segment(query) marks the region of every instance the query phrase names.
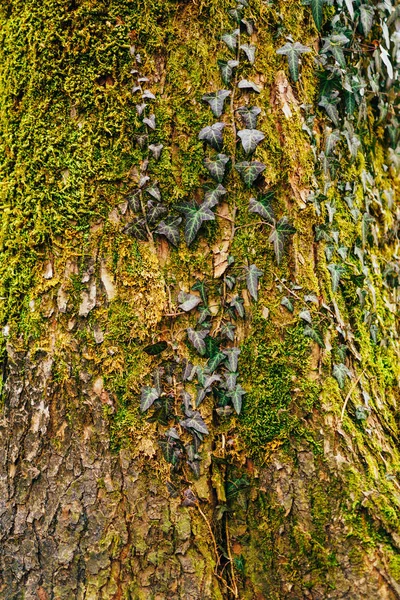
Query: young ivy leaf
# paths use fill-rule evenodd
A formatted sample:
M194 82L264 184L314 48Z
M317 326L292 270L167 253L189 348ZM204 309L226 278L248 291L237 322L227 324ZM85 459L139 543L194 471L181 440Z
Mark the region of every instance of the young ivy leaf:
M212 147L218 151L222 149L223 141L223 130L225 126L225 123L219 122L209 126L207 126L201 130L197 139L205 141Z
M255 83L248 80L242 79L238 84L238 88L241 89L248 90L252 90L257 93L260 93L260 89L259 88Z
M238 4L236 8L228 10L228 14L238 23L240 23L243 15L243 6L239 4Z
M154 223L159 219L168 213L168 209L165 204L157 203L150 199L147 204L146 209L147 223L152 224Z
M224 350L223 349L224 358L226 355L228 362L229 369L232 373L237 371L238 363L238 358L241 352L239 348L229 348Z
M225 360L225 356L222 352L218 352L217 354L208 360L207 365L207 369L211 372L209 373L213 373L218 366L219 366L221 362Z
M180 302L179 307L182 311L188 312L199 305L202 301L200 297L195 295L186 293L181 291L178 297L178 302Z
M180 421L180 425L186 429L192 429L196 431L207 435L209 432L206 425L198 411L190 411L193 413L186 419Z
M290 74L294 82L297 82L299 75L299 56L303 53L308 53L312 49L297 42L293 43L288 42L283 46L276 51L278 54L287 56Z
M339 364L334 364L332 373L338 382L340 388L342 389L344 386L346 377L352 378L352 374L350 370L347 368L345 364L341 363Z
M303 333L305 337L309 337L310 338L315 342L322 348L325 348L325 345L321 335L318 330L317 330L313 328L308 325L307 324L304 328Z
M150 128L154 130L156 129L155 115L153 114L150 115L150 116L143 119L143 123L147 125Z
M254 22L251 18L250 20L242 19L241 22L242 30L244 29L250 37L253 34L254 30Z
M157 160L160 158L161 152L164 146L162 145L164 144L150 144L148 148L152 153L155 160Z
M339 97L338 99L337 94L333 94L328 98L327 96L323 96L318 104L319 106L323 107L334 124L337 128L339 125L339 115L338 110L336 106L340 99Z
M268 197L261 197L257 199L255 198L250 198L249 205L249 212L258 214L269 223L272 224L275 222L275 217L273 209L266 198Z
M182 220L180 217L174 217L160 222L154 231L156 234L165 236L169 242L175 246L178 246L180 241L179 226Z
M284 244L288 236L293 234L297 231L289 222L286 216L284 216L277 222L271 233L269 237L269 241L273 244L276 258L278 265L281 262L283 254Z
M243 303L243 299L238 296L235 296L230 302L230 306L235 309L238 314L241 318L243 318L245 313L244 310Z
M260 131L256 129L245 129L237 132L241 140L243 148L246 154L251 154L255 150L257 146L264 138L264 134Z
M294 310L293 304L289 298L285 296L282 300L281 303L281 305L291 312L295 311Z
M225 385L227 390L232 392L235 388L237 384L237 375L239 375L235 372L228 372L225 377Z
M342 266L334 263L330 263L328 266L328 270L330 271L332 280L332 291L335 292L337 291L338 287L341 277L345 271L345 268Z
M245 390L238 384L235 388L235 389L226 393L226 396L230 398L233 406L237 414L240 414L242 405L242 396L246 394Z
M240 49L244 52L248 60L251 64L254 64L255 58L255 54L256 46L252 44L242 44L241 46L240 44Z
M256 129L257 125L257 118L261 111L259 107L254 106L250 108L243 106L238 108L236 112L238 112L247 128L250 129Z
M227 33L223 35L222 34L221 40L226 44L229 49L229 50L233 51L236 49L237 45L237 38L240 32L239 29L235 29L232 33Z
M259 278L263 275L263 271L257 268L256 264L253 264L245 270L247 271L246 276L246 282L247 288L250 294L255 301L257 301L258 295L258 282Z
M320 31L322 26L323 12L323 4L324 4L326 0L311 0L311 8L314 21L318 31Z
M228 322L221 327L221 333L222 337L223 337L230 340L230 341L234 341L235 331L236 328L232 323Z
M265 169L266 167L263 163L256 161L250 162L244 161L235 165L236 170L237 170L246 186L251 187L254 182Z
M221 71L221 75L222 79L225 84L229 84L232 78L233 74L233 69L237 67L240 63L236 60L230 60L226 61L222 60L218 60L217 63ZM219 116L221 115L217 115L215 116Z
M185 215L185 224L184 233L186 242L188 246L192 243L203 223L207 221L215 220L215 216L210 209L203 205L185 204L178 208Z
M148 238L146 227L146 221L142 218L137 218L124 227L123 232L137 239L145 242Z
M158 201L161 201L161 193L157 185L156 184L152 184L145 189L145 192L149 194L151 196Z
M157 400L159 397L159 392L154 388L146 386L142 388L141 393L141 399L140 408L141 412L144 412L150 408L156 399Z
M210 174L217 182L221 183L223 179L225 174L226 166L230 159L227 155L223 154L217 154L216 158L213 160L208 157L204 159L204 164Z
M187 330L188 337L190 341L194 347L200 355L204 355L206 351L206 345L204 341L209 332L209 330L196 331L189 327Z
M217 205L220 200L226 193L226 190L220 183L216 188L211 190L207 190L205 193L205 200L203 204L203 206L205 206L209 208L212 208Z
M223 111L225 99L232 93L228 90L220 90L215 92L209 93L202 96L202 100L208 103L214 115L217 117L221 116Z
M311 314L309 310L302 310L299 314L299 318L306 322L310 324L312 324L312 319Z

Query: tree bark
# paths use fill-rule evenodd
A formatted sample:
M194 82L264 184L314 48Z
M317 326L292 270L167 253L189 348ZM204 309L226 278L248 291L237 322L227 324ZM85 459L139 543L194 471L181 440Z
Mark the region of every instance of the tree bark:
M143 241L128 234L133 212L128 201L144 173L158 184L169 210L192 198L198 200L207 176L199 131L212 122L202 95L222 88L217 61L228 56L219 38L235 26L227 13L233 2L46 0L43 6L30 0L9 0L0 7L1 45L0 91L2 198L1 268L3 406L0 418L0 598L5 600L218 599L400 599L399 467L398 209L398 161L391 122L378 118L377 95L367 95L347 122L340 108L341 140L331 166L325 138L338 127L319 105L319 69L313 58L323 46L309 7L298 2L249 0L248 17L254 21L254 31L246 40L256 44L256 62L240 72L259 86L260 129L266 136L254 155L267 166L258 193L274 190L277 218L287 216L296 229L278 266L266 225L247 210L250 194L233 168L226 179L227 199L214 210L221 216L203 228L194 244L175 247L154 233ZM217 399L208 395L199 409L209 431L198 451L202 460L190 460L182 450L176 465L165 456L166 431L174 425L188 446L179 396L183 359L194 355L184 331L194 323L178 306L178 291L189 292L197 279L210 280L210 305L221 303L217 269L232 254L241 271L254 262L262 271L257 302L243 288L245 319L236 319L235 344L240 345L239 378L246 393L241 414L224 417L215 411ZM139 411L141 389L160 365L167 372L173 408ZM285 57L275 53L290 37L313 50L303 55L299 83L292 82ZM133 70L138 70L155 99L145 99L155 114L156 129L145 127L137 110ZM233 163L238 155L236 110L241 100L234 93L226 103L226 151ZM167 358L144 350L160 340L168 342ZM165 145L158 161L148 152L147 142ZM373 53L377 24L367 38L366 58ZM333 286L331 264L343 264L345 270ZM312 337L305 335L306 310L312 315ZM324 9L325 32L334 13L330 5ZM343 385L335 374L335 364L346 367ZM350 135L358 136L360 146L351 151ZM388 86L389 119L395 98ZM329 258L329 246L343 251ZM189 465L200 465L198 477ZM352 53L347 65L358 64Z

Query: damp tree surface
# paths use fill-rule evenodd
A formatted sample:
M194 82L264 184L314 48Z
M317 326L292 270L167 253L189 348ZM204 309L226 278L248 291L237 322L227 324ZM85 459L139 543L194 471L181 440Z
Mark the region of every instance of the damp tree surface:
M366 0L260 1L92 0L6 0L0 7L1 318L0 495L0 598L5 600L230 599L300 600L400 598L399 307L400 300L399 105L400 9L394 2Z

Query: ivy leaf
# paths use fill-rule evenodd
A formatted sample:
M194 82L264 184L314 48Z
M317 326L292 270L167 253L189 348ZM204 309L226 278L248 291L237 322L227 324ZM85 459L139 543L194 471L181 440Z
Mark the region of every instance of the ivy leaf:
M341 34L333 34L332 36L324 38L324 45L320 53L325 54L329 51L333 56L342 69L346 69L346 61L344 55L342 47L349 43L349 39L345 35Z
M154 130L156 129L155 115L153 114L150 115L150 116L143 119L143 123L147 125L150 128Z
M335 95L331 95L330 99L329 97L323 96L318 104L319 106L324 107L329 117L337 128L339 125L339 114L336 105L340 99Z
M164 146L162 145L164 144L150 144L148 147L149 149L152 153L155 160L157 160L160 158L161 152Z
M252 44L246 44L248 43L240 45L240 49L244 52L248 60L251 64L254 64L255 60L255 54L256 46Z
M202 205L208 208L212 208L217 205L220 200L226 193L226 190L220 183L217 187L211 190L207 190L205 193L205 200Z
M225 123L219 122L209 126L207 126L201 130L197 139L206 141L209 145L218 151L222 149L223 141L223 134L222 132L225 126Z
M183 368L182 379L184 381L192 381L197 371L196 366L195 366L191 363L185 359L184 370Z
M311 0L311 8L314 21L318 31L320 31L322 26L323 12L323 4L324 4L326 0Z
M186 204L179 207L179 210L185 215L185 227L184 229L185 239L188 246L192 243L203 223L207 221L215 220L215 216L210 209L203 205Z
M156 98L154 94L149 90L146 89L143 93L142 96L143 99L154 99Z
M330 155L335 147L337 143L340 139L340 131L338 130L333 130L328 136L326 140L325 151L326 156Z
M238 23L240 23L241 20L243 15L243 6L239 4L236 8L228 10L228 14Z
M248 80L242 79L238 84L238 88L241 89L248 90L252 90L257 93L260 93L260 89L258 87L255 83Z
M306 322L310 324L312 324L312 319L311 314L309 310L304 310L299 313L299 318Z
M288 310L293 313L294 309L294 307L291 300L287 297L286 296L282 298L281 305L285 307Z
M341 277L345 271L345 268L342 266L334 263L330 263L328 266L328 270L330 271L332 280L332 288L333 292L337 291L338 287Z
M195 284L191 287L193 291L198 291L203 302L206 306L208 303L207 301L206 286L203 279L203 281L197 280Z
M145 189L145 192L149 194L151 196L158 201L161 201L161 194L159 189L157 185L156 184L152 184Z
M221 352L219 352L207 361L207 367L212 374L218 366L219 366L221 362L225 360L225 356L226 355Z
M233 69L237 67L240 63L236 60L230 60L226 61L222 60L218 60L217 63L221 71L221 75L222 79L225 84L229 84L232 78L233 74ZM217 115L215 116L219 116L221 115Z
M217 117L221 116L224 106L224 100L232 93L228 90L220 90L215 92L209 93L202 96L202 100L208 103L214 115Z
M240 137L242 144L244 150L246 154L251 154L256 148L259 143L265 138L264 134L260 131L256 129L245 129L238 132L238 136Z
M312 49L297 42L293 43L288 42L283 46L276 51L278 54L287 56L290 74L294 82L298 81L299 75L299 57L301 54L310 52Z
M337 364L334 364L332 373L338 382L340 388L342 389L344 386L346 377L352 378L352 374L350 370L347 368L345 364L341 363Z
M147 105L146 103L136 104L136 109L138 116L141 116L143 113Z
M350 115L354 113L356 106L356 97L354 93L347 91L344 92L345 107L346 113Z
M360 18L365 37L367 37L372 28L374 19L374 7L365 5L361 5L359 9L360 11Z
M309 337L310 338L315 342L322 348L325 348L325 345L321 335L318 330L317 330L313 328L308 325L307 324L304 328L303 333L305 337Z
M146 386L142 388L141 393L141 399L140 408L141 412L144 412L150 408L156 399L157 400L159 397L159 392L154 388Z
M146 221L142 218L137 218L130 222L124 227L123 232L139 240L144 241L148 240L148 236L146 228Z
M247 268L246 279L246 283L248 291L255 301L257 301L258 295L258 282L259 278L263 275L263 271L257 268L257 267L254 263Z
M244 310L243 303L243 299L238 296L235 296L230 302L230 306L234 308L240 317L243 318L245 313Z
M234 390L226 392L226 396L228 396L231 400L232 404L237 414L240 414L242 405L242 396L246 394L245 390L238 384Z
M238 171L243 181L247 187L251 187L254 182L265 169L266 167L263 163L256 161L249 162L245 161L235 165L236 170Z
M230 159L227 155L223 154L217 154L216 158L213 160L208 157L204 159L204 164L210 174L217 182L221 183L223 179L225 174L226 166Z
M142 350L151 356L155 356L161 354L168 346L167 342L163 341L162 341L147 346Z
M179 229L179 225L183 220L179 217L174 217L167 220L160 222L154 231L156 234L165 236L169 242L175 246L178 246L180 241Z
M271 233L269 237L269 242L273 244L274 249L276 258L278 265L281 262L284 248L284 244L288 236L294 234L296 230L289 222L286 216L284 216L277 222Z
M250 20L242 19L241 21L242 29L244 29L250 37L253 34L254 30L254 22L251 18Z
M234 341L235 331L236 328L232 323L228 322L221 327L221 333L222 337L223 337L230 340L230 341Z
M178 297L178 302L180 302L179 307L182 311L188 312L199 305L202 301L200 297L192 294L181 291Z
M261 111L259 107L254 106L250 108L243 106L238 108L236 112L238 112L247 128L250 129L256 129L257 125L257 118Z
M237 382L237 375L239 375L235 372L228 372L225 377L225 382L226 388L228 391L232 391L235 389Z
M237 45L237 38L240 32L239 29L235 29L232 33L227 33L222 35L221 40L226 44L229 49L229 50L233 51L236 49Z
M365 212L363 215L362 220L362 241L364 247L367 243L367 239L370 231L370 226L375 220L369 213Z
M209 432L205 423L198 411L191 411L192 413L189 418L180 421L180 425L186 429L192 429L199 432L207 435Z
M165 204L157 203L150 199L147 204L146 210L147 220L149 224L153 224L160 218L168 213L168 209Z
M249 212L258 214L269 223L273 224L275 221L275 217L274 212L272 207L267 200L268 196L264 197L259 197L258 199L254 198L250 198L249 205Z
M199 307L199 313L200 315L198 320L198 324L200 325L206 321L211 315L211 314L210 310L206 307Z
M233 347L235 348L230 348L223 350L223 353L227 358L230 371L235 372L237 371L238 363L238 358L241 352L239 348Z
M187 330L189 340L200 355L204 355L206 351L206 345L204 341L209 332L209 330L196 331L189 327Z

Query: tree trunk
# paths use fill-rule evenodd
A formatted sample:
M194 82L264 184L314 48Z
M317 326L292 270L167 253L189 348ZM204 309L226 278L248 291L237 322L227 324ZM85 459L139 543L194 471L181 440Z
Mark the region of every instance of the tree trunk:
M0 88L2 211L1 243L3 400L0 427L0 598L8 600L211 599L400 599L399 461L399 233L397 120L395 115L398 74L395 68L400 21L398 8L355 0L331 4L251 0L237 4L226 0L98 0L4 0L0 8L1 36ZM215 159L216 149L230 158L222 181L226 191L202 205L211 180L205 157ZM220 111L201 97L223 88L231 92ZM244 153L248 128L262 131L254 155ZM210 143L199 132L216 121L224 123ZM260 108L251 118L236 110L246 104ZM265 168L256 178L245 164L253 161ZM224 382L229 372L237 371L239 386ZM169 233L158 223L174 218ZM221 68L233 71L221 82ZM214 369L216 381L204 382ZM238 59L238 66L218 63ZM225 43L220 37L236 29Z

